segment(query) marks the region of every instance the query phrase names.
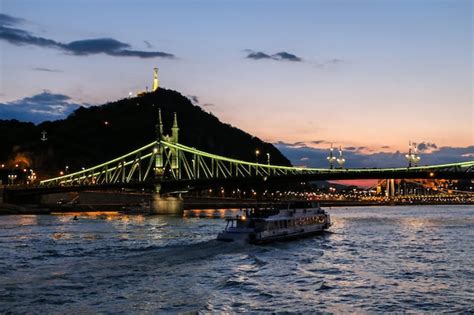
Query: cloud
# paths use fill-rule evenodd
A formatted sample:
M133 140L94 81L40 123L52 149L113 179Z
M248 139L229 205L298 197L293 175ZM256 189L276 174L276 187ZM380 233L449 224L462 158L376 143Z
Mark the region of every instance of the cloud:
M195 104L199 104L199 98L195 95L188 95L188 97L191 101L192 102Z
M189 95L187 96L193 104L198 105L202 107L214 107L215 105L211 103L208 103L200 104L200 100L199 100L198 96L194 95Z
M144 41L144 42L147 48L151 49L152 47L153 49L153 46L149 41L145 40Z
M31 69L35 71L50 72L64 72L61 70L54 69L44 68L38 67L37 68L33 68Z
M286 61L301 62L302 60L303 59L293 54L286 52L285 51L276 53L272 55L259 51L256 52L248 49L243 50L249 54L245 58L257 60L267 59L279 61Z
M272 57L271 56L266 54L262 52L250 52L247 56L246 58L258 60L263 59L272 59Z
M334 58L320 62L315 63L315 66L318 68L322 68L320 69L326 68L340 64L345 63L346 61L342 59L337 58Z
M0 25L10 26L20 24L24 22L24 20L19 18L14 17L4 14L0 13Z
M5 103L0 103L0 119L16 119L22 121L27 121L35 123L40 123L47 120L53 120L62 119L66 117L81 106L89 106L89 104L77 103L72 102L70 97L66 95L50 93L52 92L45 90L43 92L32 96Z
M104 54L112 56L128 57L149 58L161 57L164 58L175 58L173 54L157 51L147 51L133 50L129 44L121 42L112 38L104 38L77 40L67 43L59 42L51 39L35 36L31 33L22 29L14 28L24 20L3 14L0 17L0 39L19 46L24 45L30 45L61 50L69 54L83 56L97 54Z
M273 55L272 54L273 59L278 60L286 60L290 61L301 62L302 60L301 58L293 54L285 52L280 52Z
M422 142L417 144L417 149L421 152L427 151L431 150L436 149L438 148L436 144L434 143L424 142Z
M404 167L408 165L405 157L406 152L375 152L361 151L358 146L355 151L349 150L344 151L344 155L347 167ZM305 146L295 146L291 143L287 143L279 141L275 145L294 165L298 165L304 157L305 164L309 167L321 167L325 168L329 166L326 158L329 152L328 149L316 148ZM466 147L443 147L435 149L431 151L420 154L421 158L421 165L430 165L441 164L465 161L472 161L474 156L474 146ZM436 144L431 143L431 147Z

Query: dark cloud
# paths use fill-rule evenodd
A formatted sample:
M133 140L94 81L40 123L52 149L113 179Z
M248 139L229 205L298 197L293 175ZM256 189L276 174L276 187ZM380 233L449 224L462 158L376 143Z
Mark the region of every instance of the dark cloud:
M285 60L290 61L301 62L302 60L301 58L293 54L285 52L280 52L273 55L272 54L272 58L276 60Z
M272 57L271 56L266 54L262 52L250 52L247 56L246 58L258 60L263 59L272 59Z
M302 60L301 58L293 54L286 52L279 52L275 54L271 55L267 54L263 52L259 51L256 52L248 49L243 50L249 54L245 58L257 60L267 59L281 61L290 61L301 62Z
M383 149L388 149L391 147L389 146L385 146L387 145L380 147Z
M344 150L350 151L354 151L358 149L355 147L344 147Z
M417 146L417 147L419 151L424 151L428 149L428 146L424 143L419 143Z
M315 141L310 141L311 144L315 144L316 145L321 144L328 143L327 141L323 140L313 140Z
M37 68L33 68L31 69L35 71L50 72L64 72L61 70L54 69L44 68L38 67Z
M50 39L36 36L25 30L13 27L20 23L21 19L2 14L0 17L0 38L14 45L30 45L58 49L74 55L78 55L82 56L102 53L108 55L113 56L151 58L159 57L166 58L174 58L174 55L168 53L156 51L146 51L132 50L130 45L111 38L106 38L88 39L73 41L69 43L63 43Z
M368 153L360 152L358 147L356 151L352 151L348 150L344 152L347 167L404 167L408 165L405 157L406 152L374 152ZM327 157L329 152L328 149L295 146L291 143L287 143L280 141L274 145L295 165L301 164L302 158L309 158L304 160L307 167L328 167ZM449 163L464 161L472 161L474 156L474 146L466 147L442 147L434 150L428 153L421 154L421 161L420 165L431 165Z
M46 90L41 93L32 96L6 103L0 103L0 119L16 119L22 121L27 121L35 123L39 123L48 120L56 120L65 118L75 110L82 106L89 106L89 104L81 104L72 102L69 96L61 94L54 94Z
M417 144L417 149L421 152L429 150L436 149L438 148L436 144L435 143L423 142L422 142Z
M200 105L202 107L214 107L215 105L211 103L208 103L200 104L200 102L199 98L195 95L190 95L186 96L191 100L192 103L196 105Z
M14 17L4 14L0 13L0 25L10 26L20 24L24 22L24 20L19 18Z

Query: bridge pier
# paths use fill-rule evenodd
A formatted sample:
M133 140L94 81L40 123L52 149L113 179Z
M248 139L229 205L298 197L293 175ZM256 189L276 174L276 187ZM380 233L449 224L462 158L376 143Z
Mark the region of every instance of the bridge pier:
M150 214L171 215L175 215L182 216L184 212L184 203L182 197L174 197L168 196L166 197L162 196L158 193L154 193L151 198L150 207Z

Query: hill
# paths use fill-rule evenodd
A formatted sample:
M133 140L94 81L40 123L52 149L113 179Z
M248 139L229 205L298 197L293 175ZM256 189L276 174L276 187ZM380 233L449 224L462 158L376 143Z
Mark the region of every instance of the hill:
M124 99L99 106L80 108L63 120L44 122L38 125L14 120L0 120L0 160L10 166L20 162L20 167L31 167L38 171L40 177L56 175L68 165L71 172L92 166L129 152L154 140L158 109L162 111L165 133L170 133L174 111L177 113L180 130L180 143L213 153L248 161L255 161L255 149L259 150L262 163L266 162L266 153L270 153L272 164L290 165L289 161L271 144L264 141L228 124L221 122L214 116L204 111L198 106L193 105L190 100L176 91L165 89L159 89L155 92L146 94L140 97ZM46 131L48 140L41 141L41 131Z

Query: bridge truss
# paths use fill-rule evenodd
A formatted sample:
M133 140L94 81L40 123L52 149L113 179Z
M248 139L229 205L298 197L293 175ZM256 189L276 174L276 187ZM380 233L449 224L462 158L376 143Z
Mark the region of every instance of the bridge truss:
M268 179L281 178L306 180L327 179L391 178L474 178L474 161L439 165L398 168L358 168L330 169L282 166L249 162L230 158L206 152L180 144L168 136L159 141L154 141L134 151L112 160L81 171L41 181L41 186L60 186L124 184L147 182L156 183L167 181L187 181L229 179L260 178Z

